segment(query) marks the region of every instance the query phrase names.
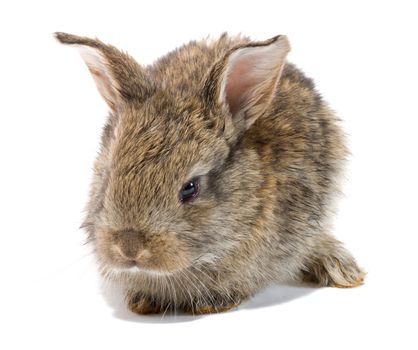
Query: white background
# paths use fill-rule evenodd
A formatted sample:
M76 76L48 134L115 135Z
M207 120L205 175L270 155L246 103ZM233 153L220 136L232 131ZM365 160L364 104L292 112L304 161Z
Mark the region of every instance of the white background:
M417 209L418 94L417 12L412 1L375 2L261 1L156 1L140 2L76 1L68 2L14 1L0 3L0 256L1 286L0 311L0 349L214 349L271 349L417 349L417 251ZM55 30L99 38L128 51L141 63L150 63L159 56L191 39L199 39L209 34L215 37L225 30L234 33L241 32L259 41L280 34L287 34L293 47L289 59L316 80L318 89L342 118L349 137L352 154L345 191L335 223L335 235L345 243L368 273L365 285L351 290L272 287L233 312L196 318L186 316L142 317L130 314L115 296L104 298L89 249L83 246L84 233L79 229L100 133L107 111L83 62L76 52L57 43L50 34Z

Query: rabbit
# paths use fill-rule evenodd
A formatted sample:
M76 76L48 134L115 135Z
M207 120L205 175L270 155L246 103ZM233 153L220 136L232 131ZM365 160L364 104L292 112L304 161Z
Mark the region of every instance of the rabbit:
M251 41L248 37L223 34L216 40L193 41L169 53L150 66L141 66L131 56L98 40L57 32L57 41L78 48L110 112L101 138L101 148L94 166L94 174L83 227L94 250L102 277L123 288L127 308L137 314L163 313L168 310L196 314L217 313L233 309L270 284L294 281L314 283L319 286L354 287L362 284L365 274L353 257L330 233L330 220L348 152L340 121L315 89L313 81L286 59L290 46L287 36L279 35L265 41Z

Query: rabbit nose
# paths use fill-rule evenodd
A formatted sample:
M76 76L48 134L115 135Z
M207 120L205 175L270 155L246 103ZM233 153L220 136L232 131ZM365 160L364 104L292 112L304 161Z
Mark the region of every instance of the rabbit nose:
M119 255L125 260L127 260L131 262L135 262L137 256L139 252L139 249L137 249L132 246L120 246L116 245L115 248Z
M114 237L114 245L115 249L119 256L125 260L131 261L131 262L135 261L144 249L144 236L142 232L130 230L120 231L114 234L113 239Z
M115 246L118 253L126 262L134 264L140 267L144 267L147 263L148 262L151 255L150 251L147 249L139 248L135 248L131 246Z

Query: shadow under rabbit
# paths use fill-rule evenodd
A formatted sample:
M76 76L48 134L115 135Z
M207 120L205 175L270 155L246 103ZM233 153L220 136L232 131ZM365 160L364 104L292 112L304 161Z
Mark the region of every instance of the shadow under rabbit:
M174 311L170 310L162 314L150 315L141 315L135 314L128 310L124 302L124 297L121 291L113 287L106 285L102 285L102 293L106 303L110 306L113 311L113 317L124 321L142 323L182 323L196 321L204 317L215 317L222 314L196 315L192 315L183 313L177 310ZM236 308L228 312L240 312L241 310L258 309L283 304L305 296L311 294L319 288L314 286L305 284L277 284L268 287Z

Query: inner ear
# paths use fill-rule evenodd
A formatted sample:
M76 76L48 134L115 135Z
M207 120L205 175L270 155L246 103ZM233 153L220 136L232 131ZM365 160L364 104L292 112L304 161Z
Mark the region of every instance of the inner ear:
M95 48L83 45L75 45L78 49L82 58L85 62L92 76L101 95L111 108L113 110L115 110L120 101L119 94L120 87L111 75L105 57L101 54L99 50Z
M78 48L80 53L93 77L99 91L112 110L116 111L121 102L138 101L144 100L155 91L155 86L153 81L147 73L132 57L110 45L105 44L99 40L76 36L71 34L56 32L55 36L61 43Z
M227 54L225 58L216 64L213 68L209 78L217 81L218 88L213 90L218 92L218 102L229 109L234 127L233 133L240 133L249 128L267 109L275 94L281 74L286 61L286 57L290 49L290 46L286 36L278 36L264 42L250 43L236 48ZM206 85L210 88L214 83L209 83Z
M242 109L245 98L249 91L251 86L252 86L256 83L256 79L248 73L253 65L254 65L255 59L250 57L242 58L237 58L237 62L233 63L233 68L228 71L225 77L225 100L227 104L232 115L234 115L241 109Z

